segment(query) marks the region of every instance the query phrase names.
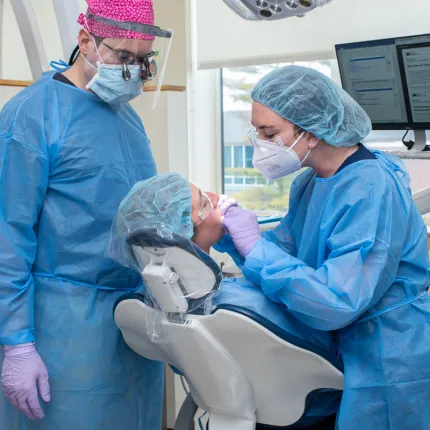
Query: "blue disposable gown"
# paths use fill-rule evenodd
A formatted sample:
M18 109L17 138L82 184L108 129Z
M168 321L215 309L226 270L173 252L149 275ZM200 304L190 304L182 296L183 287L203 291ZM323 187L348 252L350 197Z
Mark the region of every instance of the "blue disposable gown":
M123 267L104 257L112 221L123 198L134 184L157 174L148 139L139 117L129 105L114 107L103 102L95 95L52 79L54 73L47 73L37 83L21 92L6 105L0 116L0 343L12 345L33 341L49 371L52 401L44 406L45 420L32 422L13 408L0 392L0 430L65 430L128 429L157 430L161 428L163 385L163 368L161 363L152 362L136 355L126 346L113 320L113 304L123 293L137 290L142 285L139 274Z
M427 292L430 282L426 227L412 199L408 176L400 160L375 152L377 159L357 162L345 168L331 178L318 178L310 168L299 176L292 186L289 212L277 229L264 235L247 257L243 267L244 273L249 280L262 286L264 294L275 302L280 303L299 320L311 328L337 332L339 350L345 366L345 387L338 419L339 430L385 429L396 430L413 430L430 428L430 410L430 298ZM238 263L237 251L232 253ZM228 249L228 237L224 242Z

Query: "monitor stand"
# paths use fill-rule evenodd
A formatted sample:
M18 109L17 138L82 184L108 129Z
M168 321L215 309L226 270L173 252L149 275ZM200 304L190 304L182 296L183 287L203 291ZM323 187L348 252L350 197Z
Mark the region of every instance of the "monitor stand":
M427 143L426 136L426 131L424 130L414 130L415 139L415 143L413 147L414 151L424 151L426 147Z
M408 150L391 150L385 151L402 159L419 159L423 160L426 159L430 159L430 142L427 142L426 138L426 134L425 130L414 130L415 141L412 147L408 146Z

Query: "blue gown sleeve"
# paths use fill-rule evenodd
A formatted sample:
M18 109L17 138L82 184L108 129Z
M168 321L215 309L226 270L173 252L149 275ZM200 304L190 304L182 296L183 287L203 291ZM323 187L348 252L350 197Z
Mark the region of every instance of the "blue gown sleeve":
M307 184L309 180L314 174L310 169L304 172L295 179L292 185L290 194L290 207L286 216L281 221L279 226L273 230L264 231L261 236L268 241L274 243L285 251L291 255L296 255L296 247L291 232L290 225L296 214L297 209L294 198L291 197L302 192L302 188ZM232 258L237 266L242 270L245 262L244 258L240 254L237 250L230 236L226 235L213 247L219 252L224 252L229 254Z
M288 216L286 216L275 229L262 232L262 237L268 241L274 243L286 252L292 255L295 255L296 251L288 223ZM218 243L214 245L214 249L220 252L229 254L237 266L242 270L244 269L245 260L241 255L235 246L230 235L226 234Z
M297 318L310 327L321 330L336 330L348 325L376 303L393 283L396 275L408 224L408 208L394 197L395 192L384 180L374 181L370 180L351 190L339 189L335 198L336 208L330 216L331 226L321 226L320 236L324 237L325 229L331 230L324 242L327 249L327 257L321 266L317 268L311 267L292 255L275 241L263 238L248 255L244 267L244 274L247 279L262 286L265 295L273 301L284 304ZM309 246L321 247L320 243L314 244L315 238L306 238L306 232L302 231L302 240L309 240Z
M241 255L235 246L231 237L229 234L225 234L220 241L216 243L213 247L216 250L221 253L227 253L233 259L234 263L238 266L240 270L243 270L244 262L245 264L245 259Z
M282 219L280 223L275 229L263 232L262 236L265 240L275 244L281 249L285 252L292 256L296 256L296 249L294 241L292 237L290 226L290 217L291 217L290 213Z
M310 169L307 169L298 176L293 182L290 193L288 214L282 219L280 223L275 229L264 232L262 235L264 239L275 244L284 251L290 255L297 256L297 252L291 229L291 226L297 214L298 207L297 206L297 200L296 195L303 195L303 189L305 189L311 178L315 176L314 172Z
M36 254L37 239L35 230L46 192L49 174L49 165L43 124L35 121L41 108L29 102L26 107L20 106L15 107L10 104L0 115L0 278L0 344L13 345L34 341L34 282L31 272Z

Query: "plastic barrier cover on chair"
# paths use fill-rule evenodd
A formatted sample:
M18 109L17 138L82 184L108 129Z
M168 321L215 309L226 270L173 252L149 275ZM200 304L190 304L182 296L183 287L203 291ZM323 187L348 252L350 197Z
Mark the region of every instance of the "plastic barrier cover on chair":
M214 261L188 238L193 235L189 230L191 211L191 198L188 183L178 175L178 178L170 178L170 183L161 187L156 185L149 187L144 182L136 184L121 204L111 231L111 237L107 252L108 256L123 265L141 272L146 287L141 286L148 305L161 311L154 314L157 320L147 322L147 332L152 334L153 342L166 342L163 332L163 324L166 320L184 325L186 314L210 314L213 308L212 299L222 280L221 270ZM159 178L153 178L153 181L164 181L163 174ZM166 193L173 197L167 199Z

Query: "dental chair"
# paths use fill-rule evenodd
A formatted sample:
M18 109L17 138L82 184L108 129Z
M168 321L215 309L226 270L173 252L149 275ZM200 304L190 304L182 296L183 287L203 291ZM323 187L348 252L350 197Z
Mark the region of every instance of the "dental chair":
M209 413L209 430L254 430L257 423L272 426L286 427L297 423L306 412L309 400L322 389L343 390L343 363L323 350L315 351L295 341L294 337L263 317L239 306L222 305L208 312L206 305L220 286L222 279L221 270L210 257L182 237L175 235L163 238L154 230L142 229L131 234L127 239L129 249L141 271L151 300L146 296L135 294L124 295L115 305L114 318L128 346L138 354L149 359L165 362L185 377L190 388L190 393L182 406L174 430L189 430L198 407Z

